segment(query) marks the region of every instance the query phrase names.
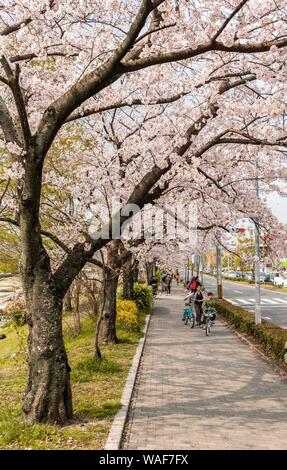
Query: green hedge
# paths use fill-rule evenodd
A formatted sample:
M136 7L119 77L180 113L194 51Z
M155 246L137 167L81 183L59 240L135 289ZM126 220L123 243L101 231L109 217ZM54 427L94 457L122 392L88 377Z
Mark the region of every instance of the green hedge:
M151 287L145 284L134 283L134 294L133 299L139 309L150 309L153 303L153 295Z
M251 313L244 309L233 305L225 300L217 300L217 311L231 324L242 333L250 335L260 343L265 351L273 356L279 364L287 369L284 359L284 356L286 352L285 347L285 342L287 342L287 331L279 326L272 323L267 322L263 320L261 324L256 325L254 321L254 317Z
M140 283L135 283L134 285L133 296L133 300L136 304L139 309L144 310L150 310L152 306L153 302L153 295L152 288L145 283L144 284ZM122 285L120 285L117 292L117 297L119 300L123 300L123 290Z

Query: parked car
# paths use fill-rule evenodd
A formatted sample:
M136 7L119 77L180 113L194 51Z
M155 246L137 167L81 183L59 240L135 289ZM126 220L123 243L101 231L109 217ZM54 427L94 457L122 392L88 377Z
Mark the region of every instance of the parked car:
M241 274L236 271L229 271L229 273L227 273L227 276L231 278L234 278L239 277L238 274L240 275Z
M287 287L287 278L282 275L278 273L275 273L274 281L274 285L282 287Z
M270 283L270 282L274 283L274 274L268 273L262 273L260 276L260 282Z
M245 272L243 275L243 277L245 280L252 281L254 279L253 274L252 272Z
M267 273L261 272L260 275L260 282L264 283L265 282L266 282Z
M266 275L265 282L272 283L274 283L275 278L275 274L271 273L270 273Z

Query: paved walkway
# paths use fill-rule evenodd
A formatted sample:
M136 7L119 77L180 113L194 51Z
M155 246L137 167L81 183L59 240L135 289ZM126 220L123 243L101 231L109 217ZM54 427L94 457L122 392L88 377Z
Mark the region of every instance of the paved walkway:
M255 351L239 339L219 320L214 327L210 337L206 337L204 331L198 327L192 330L181 321L181 312L183 304L183 291L177 287L169 297L164 295L157 300L151 321L130 415L123 444L123 449L287 449L287 382Z

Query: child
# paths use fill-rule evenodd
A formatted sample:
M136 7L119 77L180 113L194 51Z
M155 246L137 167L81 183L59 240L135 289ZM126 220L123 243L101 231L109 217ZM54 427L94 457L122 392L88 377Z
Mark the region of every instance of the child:
M203 310L204 312L209 311L213 311L213 315L211 318L211 319L213 322L216 318L215 310L216 308L216 304L214 300L214 296L212 292L209 292L207 295L207 299L204 301L203 306ZM204 317L203 323L205 323L205 319Z

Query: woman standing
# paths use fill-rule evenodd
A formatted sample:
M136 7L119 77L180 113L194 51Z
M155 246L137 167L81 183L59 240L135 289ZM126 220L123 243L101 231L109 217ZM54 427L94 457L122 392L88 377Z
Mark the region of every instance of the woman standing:
M199 325L201 325L201 320L203 312L202 305L203 307L204 298L202 290L202 287L199 285L196 290L194 297L194 303L196 315L196 323Z

